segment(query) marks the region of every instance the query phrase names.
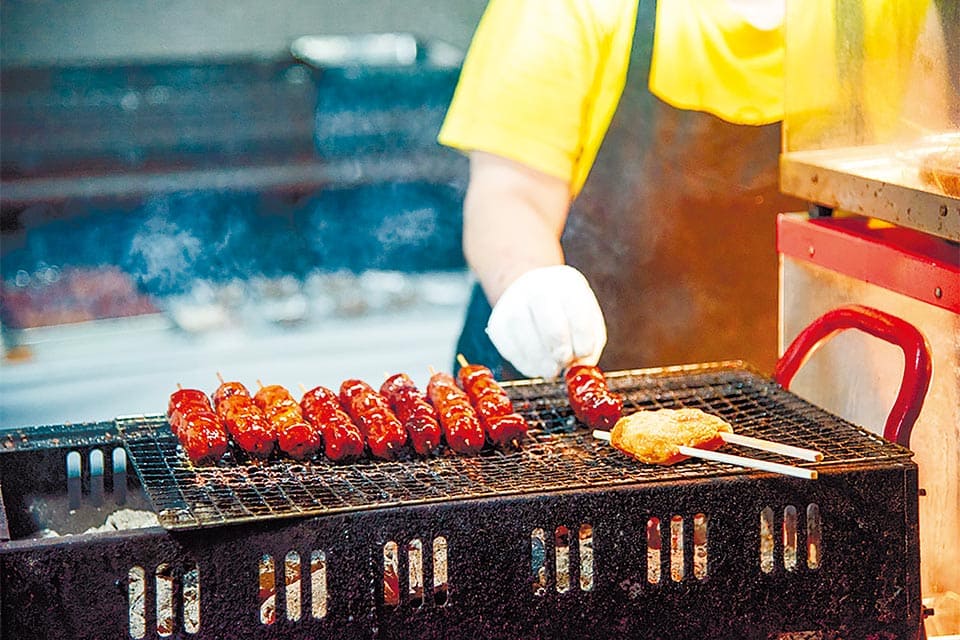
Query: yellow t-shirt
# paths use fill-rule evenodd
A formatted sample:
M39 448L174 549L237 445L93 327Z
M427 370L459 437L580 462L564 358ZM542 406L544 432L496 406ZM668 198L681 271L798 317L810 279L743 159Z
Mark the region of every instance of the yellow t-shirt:
M480 150L511 158L570 182L572 196L581 190L620 98L626 78L636 22L637 0L552 0L548 3L524 0L491 0L480 22L463 67L460 80L439 137L440 143L466 151ZM664 101L682 108L704 110L736 123L761 124L778 120L783 116L782 77L782 28L764 32L761 37L743 37L746 32L759 32L720 0L672 0L659 2L649 88Z

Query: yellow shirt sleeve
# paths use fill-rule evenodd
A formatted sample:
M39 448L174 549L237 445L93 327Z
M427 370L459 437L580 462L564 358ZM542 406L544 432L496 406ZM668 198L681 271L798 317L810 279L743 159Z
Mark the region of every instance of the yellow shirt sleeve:
M439 136L440 143L465 151L480 150L510 158L570 182L572 195L580 192L621 95L626 75L636 18L637 0L491 0L480 22L463 65L462 74Z

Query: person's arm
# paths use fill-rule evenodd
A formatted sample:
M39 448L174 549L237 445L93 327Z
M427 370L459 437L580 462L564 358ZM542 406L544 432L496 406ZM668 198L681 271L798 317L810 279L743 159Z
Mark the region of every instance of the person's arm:
M463 209L463 248L468 265L477 277L491 305L496 304L506 288L522 274L534 268L564 264L560 240L570 205L569 183L501 156L475 151L470 153L470 178Z
M501 354L526 376L552 378L574 363L596 364L606 343L606 326L597 299L585 277L577 270L565 264L560 241L570 204L570 183L503 157L481 152L471 152L471 176L464 208L464 249L469 265L479 280L493 307L486 332Z

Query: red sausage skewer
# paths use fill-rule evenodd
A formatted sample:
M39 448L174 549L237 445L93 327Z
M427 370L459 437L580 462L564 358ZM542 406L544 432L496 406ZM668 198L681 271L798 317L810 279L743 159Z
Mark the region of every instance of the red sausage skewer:
M170 395L167 413L172 431L177 437L190 460L196 464L214 463L226 453L229 442L227 433L210 404L209 400L203 391L196 389L185 389L178 385L178 389Z
M469 398L451 375L443 372L433 372L427 387L427 395L437 412L448 445L458 453L470 454L478 452L483 446L485 439L483 428Z
M279 448L285 453L298 460L303 460L312 457L322 445L322 437L320 431L305 421L300 405L293 398L288 390L280 385L261 386L253 399L276 429Z
M609 391L603 372L597 366L581 365L574 365L567 370L565 377L568 399L577 419L592 429L609 431L621 416L623 408L623 398Z
M381 386L380 392L403 425L415 452L420 455L429 455L437 449L441 442L441 429L434 408L416 386L412 379L404 373L399 373L387 378Z
M362 433L343 409L335 392L323 386L318 386L305 391L300 403L304 418L322 433L325 455L331 460L336 461L353 459L362 456L364 449L364 441Z
M386 400L367 383L356 379L349 379L342 382L339 393L341 403L353 421L360 429L372 454L376 457L389 460L398 457L407 440L407 433L399 420L389 407Z
M478 415L487 437L494 445L503 446L509 444L517 446L528 430L527 422L521 415L515 412L511 400L501 385L497 382L490 369L482 365L468 363L463 356L458 354L458 360L461 366L457 378L460 387L465 391Z

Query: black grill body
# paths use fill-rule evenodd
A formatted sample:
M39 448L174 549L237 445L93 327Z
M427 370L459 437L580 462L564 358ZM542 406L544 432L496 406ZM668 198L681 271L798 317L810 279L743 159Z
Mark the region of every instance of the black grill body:
M34 428L11 434L1 445L0 468L6 523L0 554L3 638L278 638L559 638L574 633L585 638L915 638L920 627L917 471L908 451L813 407L737 362L609 374L610 386L625 395L627 409L693 406L724 416L738 432L819 449L824 455L817 480L808 481L707 462L688 461L672 467L642 466L594 438L573 419L560 384L519 382L506 387L533 429L518 451L487 451L470 458L442 454L434 459L333 465L321 461L295 466L280 458L255 467L236 456L210 468L192 468L177 448L164 421L156 416L118 419L115 423ZM71 519L88 517L102 482L105 489L100 513L141 502L155 509L162 527L38 539L44 512L67 531ZM66 510L64 457L73 450L85 461L96 448L109 460L118 446L129 456L132 472L120 477L108 464L103 478L92 477L85 464L80 482L82 506Z

